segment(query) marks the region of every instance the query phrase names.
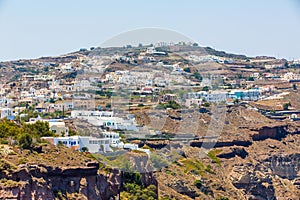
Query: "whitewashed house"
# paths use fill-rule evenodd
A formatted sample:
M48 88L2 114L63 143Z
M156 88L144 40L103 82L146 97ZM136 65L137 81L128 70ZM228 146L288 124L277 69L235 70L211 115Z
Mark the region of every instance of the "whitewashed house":
M110 140L107 138L98 138L87 136L71 136L69 137L43 137L42 139L46 140L55 145L63 144L64 145L75 150L83 150L83 148L87 148L87 150L91 153L98 153L111 151L110 144L109 145Z
M13 110L10 108L0 108L0 119L5 118L7 118L13 115Z

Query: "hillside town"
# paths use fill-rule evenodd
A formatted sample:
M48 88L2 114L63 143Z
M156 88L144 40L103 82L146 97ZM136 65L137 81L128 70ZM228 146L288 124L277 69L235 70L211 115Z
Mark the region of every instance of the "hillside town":
M231 105L235 102L263 101L282 98L287 95L289 89L297 90L297 85L300 81L299 61L290 61L267 57L261 57L249 58L245 56L233 56L229 54L224 56L211 55L206 52L207 55L198 55L200 47L193 44L166 46L161 46L157 47L121 48L124 55L114 54L112 49L107 55L102 55L101 48L91 51L84 49L75 53L55 58L42 58L35 60L23 60L1 63L1 74L5 73L12 75L1 78L0 89L0 117L12 119L25 117L29 108L42 118L63 120L80 117L76 110L93 111L87 115L100 117L97 123L103 125L106 117L113 117L114 113L111 110L110 101L113 91L124 86L131 96L132 108L138 105L151 106L156 106L160 103L165 103L169 101L176 101L182 108L201 107L204 103L221 102ZM114 118L120 126L129 126L134 122ZM187 91L184 98L177 90L180 87ZM135 129L132 127L113 127L109 129ZM86 93L81 97L80 92ZM91 73L90 77L83 77ZM97 57L92 55L98 53ZM188 56L184 56L188 52Z
M208 47L201 47L196 43L182 43L167 43L118 47L82 49L76 52L56 57L45 57L28 60L19 60L0 63L0 122L5 125L0 126L0 142L8 148L5 152L13 151L11 146L20 145L17 156L23 156L26 149L43 152L47 145L51 145L48 156L53 156L52 150L56 148L75 153L83 153L105 165L125 171L147 173L151 171L160 171L156 178L166 188L163 192L168 195L175 192L175 196L185 195L191 198L217 194L225 194L232 189L232 196L241 196L247 188L247 193L255 195L258 190L267 200L275 196L273 186L275 182L279 192L284 192L284 186L278 183L287 177L294 182L287 182L293 190L298 192L300 182L297 173L297 139L290 139L298 135L300 109L298 89L300 82L300 61L263 56L251 57L218 51ZM212 187L206 180L222 181L213 175L225 172L231 175L223 184L226 189ZM258 178L256 168L267 167L261 163L270 163L271 171L266 170L263 178ZM283 171L281 160L286 160L294 171ZM243 184L243 176L255 176L251 183ZM184 180L187 188L181 191L176 182ZM268 151L271 161L263 161L267 155L252 152ZM200 160L197 156L203 151L208 159ZM239 164L235 159L243 159L248 165ZM73 163L75 159L68 156L70 160L54 162L67 162ZM20 136L8 131L11 126ZM7 158L11 162L16 162L12 156ZM90 162L81 161L90 168ZM27 135L21 135L21 131L27 131ZM233 185L227 185L226 181L230 180ZM174 167L173 172L167 165ZM266 188L265 184L273 185ZM277 160L275 165L272 159ZM194 182L190 183L191 176Z
M133 112L127 115L116 113L124 110L135 111L146 109L164 108L187 109L197 109L208 107L212 103L224 103L228 106L244 103L253 109L259 110L267 116L272 118L297 120L299 111L292 106L290 102L284 102L285 95L297 90L297 85L300 81L299 66L299 61L290 61L268 57L260 57L250 58L245 56L226 54L210 49L204 49L192 44L161 44L137 47L125 47L117 49L122 53L114 54L115 49L109 49L105 52L100 47L92 50L82 49L78 52L54 58L42 58L34 60L21 60L1 63L0 68L2 74L6 73L12 76L1 77L0 90L0 118L6 118L12 120L23 120L27 123L34 123L40 120L49 123L49 128L59 138L46 138L56 144L61 141L70 147L77 146L79 151L85 146L94 153L97 152L110 151L109 146L121 143L119 134L116 130L139 134L143 127L137 123ZM89 136L85 139L70 135L68 123L77 120L85 120L92 126L97 127L99 134L96 138ZM127 97L123 97L128 105L118 107L117 98L123 87L127 89ZM275 107L261 108L270 101L283 101ZM99 146L95 149L93 142L80 142L84 140L95 141ZM148 135L155 131L166 132L165 130L148 130ZM137 149L136 145L128 145L132 149ZM104 143L109 145L100 148ZM171 102L175 105L167 105Z

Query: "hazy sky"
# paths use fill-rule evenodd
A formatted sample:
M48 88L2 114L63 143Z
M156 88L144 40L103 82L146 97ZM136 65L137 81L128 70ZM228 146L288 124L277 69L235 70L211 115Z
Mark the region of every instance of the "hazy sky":
M144 27L156 27L169 29L177 31L191 38L203 46L210 46L219 50L250 55L268 55L293 59L300 59L300 3L296 0L184 0L153 0L149 1L141 0L111 0L107 1L97 0L0 0L0 61L23 58L33 58L50 55L58 55L80 49L99 45L108 39L121 32Z

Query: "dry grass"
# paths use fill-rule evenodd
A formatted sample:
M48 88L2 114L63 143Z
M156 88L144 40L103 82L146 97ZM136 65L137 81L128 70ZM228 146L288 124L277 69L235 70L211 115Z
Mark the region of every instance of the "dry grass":
M86 163L92 161L92 158L88 156L90 154L86 153L77 152L73 150L63 146L59 146L57 147L53 145L47 144L42 147L42 153L38 153L34 151L31 152L27 150L23 150L23 151L16 150L17 154L15 155L11 155L6 158L7 161L14 164L14 165L25 164L42 164L51 166L56 167L69 167L82 166L86 166Z

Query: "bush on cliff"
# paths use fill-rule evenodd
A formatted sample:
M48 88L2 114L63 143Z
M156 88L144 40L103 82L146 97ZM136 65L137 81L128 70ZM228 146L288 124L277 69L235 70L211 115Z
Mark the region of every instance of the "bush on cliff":
M48 122L43 122L39 121L33 124L17 124L13 121L5 119L1 120L0 121L0 138L2 142L4 140L2 139L7 139L12 138L10 139L17 140L20 144L20 139L23 147L26 138L27 142L27 144L25 144L25 147L28 143L31 139L31 145L34 137L37 141L40 141L40 138L46 136L54 136L54 133L50 131L49 124Z
M126 185L125 183L124 189L125 191L121 193L121 199L140 200L154 200L158 199L157 190L156 186L152 185L149 186L145 188L143 188L139 185L132 183L127 183Z
M27 133L24 133L20 135L18 139L19 146L24 149L31 149L33 145L32 138L32 136Z

